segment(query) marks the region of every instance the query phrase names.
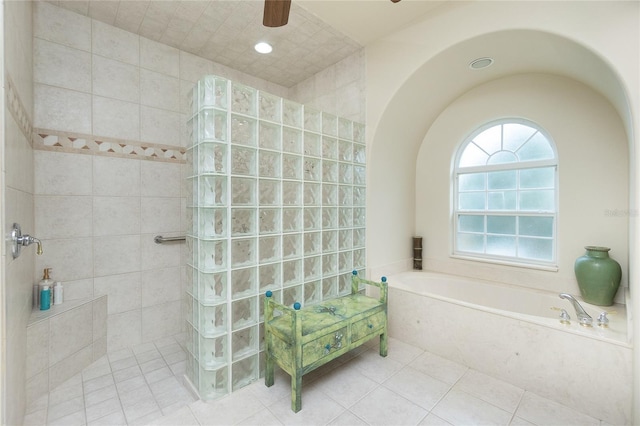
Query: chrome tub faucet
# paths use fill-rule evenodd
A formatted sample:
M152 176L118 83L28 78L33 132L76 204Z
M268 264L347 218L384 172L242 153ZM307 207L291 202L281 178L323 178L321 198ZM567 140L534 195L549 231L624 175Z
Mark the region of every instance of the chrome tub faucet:
M580 325L585 326L592 326L593 320L592 318L572 295L566 293L562 293L558 295L561 299L565 299L570 301L573 305L577 315Z

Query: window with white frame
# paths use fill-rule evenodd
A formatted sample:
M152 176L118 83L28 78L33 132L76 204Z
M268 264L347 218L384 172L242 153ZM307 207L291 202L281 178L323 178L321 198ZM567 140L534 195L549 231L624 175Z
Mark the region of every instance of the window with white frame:
M453 227L454 231L453 245L454 255L494 261L552 268L556 263L557 189L557 157L555 147L549 136L537 124L521 119L506 119L486 124L477 130L460 146L455 160L453 189L454 195Z

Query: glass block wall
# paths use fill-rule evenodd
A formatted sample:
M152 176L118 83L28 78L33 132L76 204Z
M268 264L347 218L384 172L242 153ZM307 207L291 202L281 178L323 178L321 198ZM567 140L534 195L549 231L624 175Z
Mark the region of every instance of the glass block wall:
M258 379L262 370L263 350L263 296L266 290L272 290L277 300L287 305L297 302L310 304L349 293L352 269L358 269L364 276L365 258L365 159L364 126L216 76L206 76L193 88L192 115L188 125L190 135L187 209L188 293L186 297L188 340L187 376L203 399L212 399L225 395Z

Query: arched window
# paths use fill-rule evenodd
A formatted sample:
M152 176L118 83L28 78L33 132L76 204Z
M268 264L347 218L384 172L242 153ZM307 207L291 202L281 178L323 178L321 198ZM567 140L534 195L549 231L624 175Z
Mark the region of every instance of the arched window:
M455 159L453 192L454 196L454 255L528 265L556 266L557 186L557 157L554 144L541 128L532 122L520 119L505 119L489 123L475 131L461 146Z

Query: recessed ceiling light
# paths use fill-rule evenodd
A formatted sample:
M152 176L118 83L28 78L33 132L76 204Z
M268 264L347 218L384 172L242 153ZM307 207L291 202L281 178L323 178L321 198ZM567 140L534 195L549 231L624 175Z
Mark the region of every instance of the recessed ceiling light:
M260 53L265 54L271 53L273 49L271 45L265 42L258 42L254 47L255 50Z
M494 60L492 58L488 57L484 57L482 58L478 58L474 60L469 63L469 67L472 69L480 69L485 68L493 64Z

